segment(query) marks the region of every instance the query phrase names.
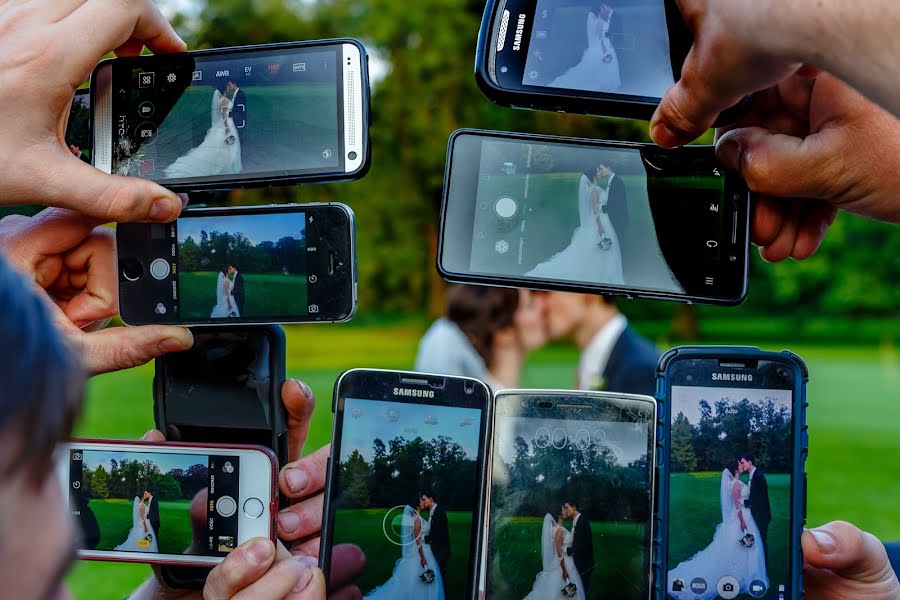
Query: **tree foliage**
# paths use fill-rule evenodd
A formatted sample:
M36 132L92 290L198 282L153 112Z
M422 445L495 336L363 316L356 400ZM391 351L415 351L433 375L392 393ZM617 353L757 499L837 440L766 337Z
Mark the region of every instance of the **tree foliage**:
M88 499L131 499L142 494L146 490L150 491L157 500L191 500L197 492L207 487L208 477L208 469L206 465L198 464L187 470L173 469L164 474L153 461L124 460L120 462L112 460L108 471L102 464L92 470L85 466L82 471L82 496Z

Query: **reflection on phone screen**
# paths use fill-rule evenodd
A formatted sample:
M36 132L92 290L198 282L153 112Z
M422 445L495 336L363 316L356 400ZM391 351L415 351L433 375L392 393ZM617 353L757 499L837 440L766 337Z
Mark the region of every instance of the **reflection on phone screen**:
M789 582L791 505L792 439L792 394L791 390L672 386L672 404L668 557L668 595L677 599L750 598L784 599L785 585Z
M238 535L237 499L239 499L240 461L238 456L208 456L189 454L71 449L70 454L70 508L83 533L81 549L183 555L224 556L235 548Z
M333 544L350 543L360 546L366 557L365 572L355 581L366 598L464 598L469 577L474 513L477 508L479 486L478 461L482 411L467 408L347 398L344 404Z

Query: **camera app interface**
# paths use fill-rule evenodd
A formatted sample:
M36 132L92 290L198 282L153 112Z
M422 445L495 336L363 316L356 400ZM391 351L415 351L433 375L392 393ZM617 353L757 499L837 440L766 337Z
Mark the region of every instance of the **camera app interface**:
M267 319L308 314L307 231L306 213L293 212L276 214L255 214L236 216L202 216L182 217L177 220L177 295L181 320L187 321Z
M82 549L183 555L224 556L235 548L238 534L239 460L238 456L208 456L168 453L71 449L70 454L70 508L82 532Z
M75 94L70 111L65 138L66 145L73 154L85 163L92 164L91 113L90 94L84 89Z
M472 542L474 512L477 508L479 486L478 455L481 430L481 411L476 409L384 401L360 400L347 398L344 407L333 543L354 543L362 549L366 557L365 572L356 582L366 598L388 599L405 598L461 599L466 597Z
M709 165L683 166L675 176L658 171L658 164L648 162L637 148L600 148L563 143L537 144L487 139L481 142L481 156L473 222L473 238L469 267L474 273L653 291L681 295L689 291L711 291L716 280L723 243L724 178Z
M788 390L673 386L672 402L668 572L668 595L681 600L740 599L760 598L783 600L789 578L792 448L792 393Z
M537 0L522 84L527 85L590 92L623 94L644 97L661 98L674 82L664 0L612 0L592 2L581 0Z
M342 153L338 116L341 104L339 46L304 50L279 50L205 56L156 57L142 66L114 63L113 84L113 108L115 137L112 170L116 174L137 176L164 182L214 177L225 179L309 171L340 170Z
M533 399L525 399L519 408L498 406L495 421L487 590L489 598L509 600L594 599L614 597L624 599L647 599L649 591L649 563L652 508L651 486L653 410L645 403L620 400L604 409L541 409Z

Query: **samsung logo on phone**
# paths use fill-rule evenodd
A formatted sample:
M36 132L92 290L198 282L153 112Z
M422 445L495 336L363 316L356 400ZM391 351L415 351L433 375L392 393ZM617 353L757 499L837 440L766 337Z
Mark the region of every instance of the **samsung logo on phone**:
M514 39L513 50L518 51L520 50L522 41L525 24L526 16L525 14L520 14L518 18Z
M753 374L725 373L712 373L712 381L721 381L744 382L753 382Z
M393 394L396 396L401 396L425 398L434 398L436 393L432 390L420 390L408 388L393 388Z

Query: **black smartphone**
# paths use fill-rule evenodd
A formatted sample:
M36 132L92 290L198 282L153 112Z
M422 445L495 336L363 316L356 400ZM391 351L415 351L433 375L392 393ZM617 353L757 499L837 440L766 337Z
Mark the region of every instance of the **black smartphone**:
M94 165L106 172L152 179L174 190L192 191L320 181L348 180L362 178L369 166L368 116L369 96L366 49L352 38L203 50L180 54L150 55L112 59L101 62L90 78L94 115Z
M450 139L444 185L438 269L447 281L522 287L716 304L738 304L745 298L748 278L750 195L743 181L718 166L712 146L691 146L669 151L652 145L460 129Z
M809 376L802 360L791 352L776 353L737 347L675 348L663 356L659 365L659 394L663 401L663 467L659 516L661 533L661 569L656 578L662 597L694 600L701 598L790 600L803 598L803 564L800 540L806 517L806 482L805 463L808 453L805 388Z
M84 88L76 91L72 103L66 129L65 140L67 146L74 155L84 162L91 164L92 160L91 108L90 99L90 89Z
M356 308L355 219L350 208L340 203L323 204L187 209L175 222L167 224L120 224L117 229L120 316L127 324L176 324L183 325L342 322L350 319Z
M482 529L482 494L484 490L486 430L489 419L490 391L485 384L475 379L389 371L357 369L344 373L336 384L334 402L334 431L328 470L321 556L323 572L329 573L332 546L347 543L358 545L366 555L365 569L355 582L366 598L445 598L449 600L474 600Z
M587 600L614 597L623 600L650 600L652 587L654 478L656 461L656 402L652 397L592 392L529 390L503 390L495 394L487 522L488 549L485 564L485 598L500 600L528 598L581 598Z
M674 0L489 0L485 8L476 51L476 78L481 89L491 100L507 106L649 120L665 94L680 77L682 66L692 44L692 37ZM733 122L747 101L719 115L718 125Z

